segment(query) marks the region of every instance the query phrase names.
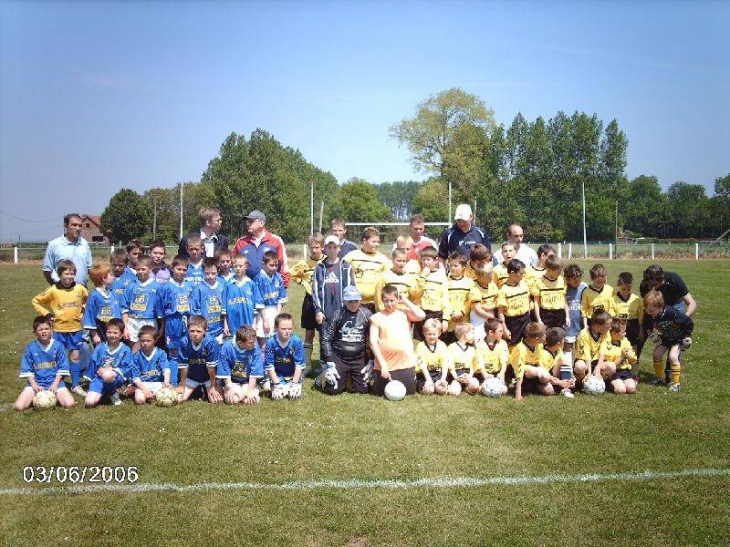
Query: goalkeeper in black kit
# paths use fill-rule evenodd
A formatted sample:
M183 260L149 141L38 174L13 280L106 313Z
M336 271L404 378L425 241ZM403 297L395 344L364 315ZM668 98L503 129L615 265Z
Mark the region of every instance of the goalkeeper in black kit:
M326 368L320 379L321 388L326 394L335 395L342 393L350 383L352 393L368 393L369 368L368 345L369 322L372 312L361 305L361 292L354 286L349 286L343 290L343 307L338 310L323 331L322 340L324 358L326 362Z

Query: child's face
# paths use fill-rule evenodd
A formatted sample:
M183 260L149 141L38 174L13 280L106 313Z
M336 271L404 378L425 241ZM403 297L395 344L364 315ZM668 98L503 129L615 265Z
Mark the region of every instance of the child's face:
M207 284L210 285L214 285L218 276L218 271L217 267L213 266L209 266L204 268L204 279Z
M459 278L463 276L464 270L465 269L461 262L456 260L449 260L449 268L451 277L455 278Z
M508 273L508 279L509 283L513 285L519 283L523 279L525 275L525 271L524 269L520 269L520 270Z
M349 300L344 302L344 304L348 311L352 313L354 313L358 311L361 305L361 300Z
M138 248L134 248L128 252L128 256L129 262L131 267L136 270L137 261L142 254L142 249Z
M293 320L280 320L276 330L278 338L283 342L287 342L291 338L293 331Z
M503 245L501 251L502 256L504 264L508 264L510 260L511 261L515 254L515 250L513 245Z
M199 325L192 325L188 324L188 335L191 342L196 345L200 344L203 340L205 335L205 330L206 330L203 326Z
M576 277L572 277L566 278L566 283L572 288L577 288L580 284L582 281L582 276L574 276Z
M653 318L658 316L661 313L662 309L661 307L654 305L648 305L650 306L646 306L645 310L646 314Z
M139 281L144 282L148 280L150 272L149 266L145 264L138 264L136 270L137 277Z
M155 346L155 337L151 334L143 334L138 337L139 342L141 350L147 355L151 354Z
M436 344L438 340L440 335L440 331L433 329L428 329L423 331L424 338L426 342L430 345Z
M188 245L187 250L190 260L197 263L200 259L202 254L202 244L195 244L191 245Z
M115 278L114 274L110 271L104 279L103 281L103 285L106 289L107 288L111 287L114 282Z
M479 260L477 261L472 261L471 264L472 269L481 277L491 277L493 272L493 266L491 260Z
M238 339L236 342L238 347L242 350L250 350L254 349L256 342L255 337L249 337L245 339Z
M564 339L565 338L561 339L555 344L551 347L555 347L557 349L563 349L565 341Z
M504 328L502 324L500 323L498 327L494 330L489 330L488 333L488 338L492 341L497 341L502 339L504 332Z
M592 279L592 286L597 289L601 289L605 286L606 282L607 281L606 276L597 276L593 278Z
M237 279L242 279L246 275L247 261L242 258L237 258L233 263L234 274Z
M117 326L111 325L107 326L106 333L107 340L109 344L113 347L117 346L121 341L123 333Z
M397 294L387 293L382 293L382 302L384 307L384 311L389 312L394 311L397 307L398 301L399 299Z
M74 283L75 275L76 273L74 269L67 269L61 274L60 279L61 285L65 287L70 287Z
M473 328L469 328L463 335L461 341L465 342L469 344L473 344L474 340L475 332Z
M278 267L278 260L274 259L273 260L269 260L264 262L263 265L263 269L267 275L271 276L277 271Z
M226 274L230 271L232 263L231 257L227 255L220 255L218 262L218 270L222 273Z
M408 260L407 256L403 255L398 255L392 259L393 266L392 270L396 273L403 273Z
M187 271L187 266L183 264L179 264L174 266L172 270L172 274L173 278L176 282L181 283L184 279L186 275Z
M626 335L626 331L622 329L623 330L617 331L611 331L611 337L612 341L620 341L624 339Z
M618 285L617 286L617 291L622 297L627 298L631 295L632 289L632 285L628 284L620 284Z
M52 330L51 326L47 323L41 323L36 326L35 333L38 341L45 345L51 340L52 336Z
M438 262L436 257L432 257L428 256L426 257L422 257L422 260L423 266L428 268L432 270L436 269L438 265Z
M547 276L551 279L556 279L560 276L561 272L561 268L555 268L553 269L547 269L546 272Z
M112 272L115 277L120 277L124 272L127 262L124 260L116 260L112 262Z
M363 240L362 250L367 253L375 253L379 249L380 243L380 236L371 236L371 237Z
M333 243L328 243L325 248L325 253L329 261L334 261L338 256L340 250L340 246Z
M323 255L323 249L321 244L315 242L309 245L310 257L316 260L320 260Z
M164 247L153 247L150 251L150 260L154 266L161 266L164 261L165 255L166 255L166 251Z

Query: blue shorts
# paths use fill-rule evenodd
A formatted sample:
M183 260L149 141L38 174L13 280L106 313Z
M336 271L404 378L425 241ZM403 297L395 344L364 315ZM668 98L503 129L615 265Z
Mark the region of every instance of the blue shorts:
M168 349L179 349L181 339L185 333L187 322L183 316L175 315L166 317L165 324L165 331L166 345Z
M102 395L111 395L119 389L124 383L124 382L121 378L117 378L113 383L107 383L102 380L99 376L95 376L90 382L88 390L90 392L98 393Z
M53 337L57 340L69 351L81 350L83 345L83 331L79 330L80 331L66 333L54 332Z

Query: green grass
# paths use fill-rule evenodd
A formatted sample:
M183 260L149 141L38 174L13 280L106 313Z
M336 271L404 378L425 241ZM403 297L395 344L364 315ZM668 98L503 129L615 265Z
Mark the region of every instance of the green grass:
M360 481L508 477L656 472L680 472L690 469L717 469L726 474L640 480L621 479L451 487L419 486L401 487L204 490L200 491L55 493L44 495L0 494L0 535L7 546L65 541L75 545L199 544L288 545L616 545L721 545L730 543L730 374L726 363L730 350L727 322L729 305L727 261L664 261L665 269L681 273L699 302L693 348L685 354L682 391L677 395L641 383L637 396L576 397L575 401L531 396L522 401L463 396L456 398L415 396L397 404L369 396L344 395L332 398L306 388L303 401L262 402L257 408L217 406L194 402L171 408L124 406L18 413L9 409L23 385L17 378L21 351L30 339L31 297L45 287L39 265L0 265L0 397L0 489L69 486L24 484L24 466L138 466L140 483L184 485L242 483L277 485L295 481ZM648 261L606 261L610 283L624 269L640 276ZM294 286L289 308L298 318L302 293ZM642 369L650 372L649 352L644 352Z

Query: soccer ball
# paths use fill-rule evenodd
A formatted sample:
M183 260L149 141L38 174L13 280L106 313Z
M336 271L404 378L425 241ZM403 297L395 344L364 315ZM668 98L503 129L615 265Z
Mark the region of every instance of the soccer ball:
M175 405L178 401L178 395L175 389L171 388L164 387L155 392L155 401L157 406L164 407L170 407Z
M399 401L405 398L406 394L406 389L405 385L401 382L396 380L392 380L385 386L384 393L385 397L390 400L395 401Z
M444 380L438 380L434 385L434 390L436 394L442 395L446 393L448 389L448 383Z
M479 382L477 378L471 377L473 378L470 378L466 387L467 392L471 394L476 394L479 390L480 386Z
M458 381L454 380L449 384L448 391L447 391L449 395L456 396L460 395L462 392L462 387L460 383Z
M487 397L494 398L498 398L502 395L505 385L500 378L494 377L489 378L482 383L480 390L481 394Z
M55 394L51 391L47 390L43 390L37 392L34 397L33 402L33 407L38 410L43 410L55 407L57 402L57 398Z
M593 375L591 375L583 381L583 390L586 394L593 395L599 395L605 393L605 382Z

